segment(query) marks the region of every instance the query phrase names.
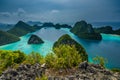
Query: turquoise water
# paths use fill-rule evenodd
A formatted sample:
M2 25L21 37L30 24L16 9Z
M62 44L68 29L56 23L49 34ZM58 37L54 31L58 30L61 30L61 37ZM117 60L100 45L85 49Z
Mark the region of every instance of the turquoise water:
M0 49L7 50L21 50L27 54L28 54L33 51L35 52L39 52L41 54L45 56L46 54L51 52L52 51L52 47L54 43L58 38L64 34L68 34L78 42L85 48L87 53L88 53L89 57L89 61L92 62L92 58L98 55L98 56L102 56L108 59L108 62L107 67L109 68L116 67L120 68L120 63L119 65L120 61L119 62L120 54L120 36L107 34L102 34L103 40L101 41L96 41L86 40L79 38L70 32L69 29L64 29L66 28L58 30L53 28L51 28L43 29L45 28L41 29L33 33L30 33L24 36L20 37L21 39L22 40L14 43L13 43L2 46L0 46ZM41 37L45 42L45 43L37 45L31 45L27 44L27 42L31 34L35 34Z

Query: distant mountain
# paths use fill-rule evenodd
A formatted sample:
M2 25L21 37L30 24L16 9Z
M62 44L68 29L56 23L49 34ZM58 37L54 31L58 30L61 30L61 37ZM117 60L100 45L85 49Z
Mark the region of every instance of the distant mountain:
M95 28L99 28L103 26L112 26L113 30L118 29L120 28L120 22L92 22L92 23Z
M28 33L32 32L36 30L36 27L31 26L27 24L22 21L19 21L13 28L7 31L8 32L17 36L22 36Z
M43 23L42 27L53 27L57 29L64 28L72 28L72 27L66 24L58 24L60 23L54 24L50 22L45 22L47 23Z
M120 29L114 30L113 30L111 26L103 26L105 27L95 28L94 27L95 32L100 33L111 34L115 34L120 35Z
M5 31L9 30L9 29L13 28L13 24L8 24L0 23L0 30Z
M0 46L3 45L7 44L21 40L20 39L20 38L14 35L7 32L1 31L0 29Z
M26 22L26 23L32 26L36 25L40 26L44 23L37 21L30 21Z
M103 37L99 34L101 33L96 33L93 28L91 24L88 24L88 23L84 21L79 21L81 22L76 22L74 26L70 31L76 35L81 38L93 40L101 40L102 38Z

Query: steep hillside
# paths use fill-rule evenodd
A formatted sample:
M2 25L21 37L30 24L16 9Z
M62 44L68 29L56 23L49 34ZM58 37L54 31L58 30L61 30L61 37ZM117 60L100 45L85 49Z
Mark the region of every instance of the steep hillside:
M57 47L62 44L68 45L72 46L73 44L77 50L82 57L82 61L87 61L88 60L88 56L85 50L82 46L83 45L81 45L78 43L67 34L66 34L62 36L58 39L59 40L55 42L53 46L53 50L56 46ZM73 54L74 54L74 53L73 52Z
M22 36L30 32L32 32L36 30L36 28L25 23L21 21L19 21L12 29L8 30L8 32L17 36Z
M86 24L88 23L84 21L80 21L79 23L78 21L70 31L76 35L81 38L93 40L101 40L102 38L100 34L101 33L96 33L93 28L91 24Z
M0 31L0 46L3 45L7 44L21 40L20 39L20 38L12 34L2 31Z

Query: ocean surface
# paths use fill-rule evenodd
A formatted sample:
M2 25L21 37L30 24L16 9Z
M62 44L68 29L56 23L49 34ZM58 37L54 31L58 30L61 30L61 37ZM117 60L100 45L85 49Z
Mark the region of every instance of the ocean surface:
M37 31L32 33L28 33L27 35L20 37L21 39L20 41L13 43L1 46L0 45L0 50L20 50L26 53L27 54L31 53L32 51L37 52L38 52L44 56L49 53L52 52L52 47L55 41L57 41L59 37L63 35L64 34L68 34L79 43L85 48L87 53L88 53L90 63L91 61L92 63L92 58L96 56L102 56L106 58L107 58L108 61L107 66L108 68L112 68L117 67L115 68L120 68L120 59L119 61L120 55L120 36L108 34L101 34L103 39L101 40L103 41L96 41L86 40L79 38L75 35L70 32L69 29L65 28L63 30L63 28L59 30L58 29L50 28L43 28ZM41 44L31 45L27 44L27 42L29 38L32 35L30 34L35 34L42 38L45 42L46 43Z

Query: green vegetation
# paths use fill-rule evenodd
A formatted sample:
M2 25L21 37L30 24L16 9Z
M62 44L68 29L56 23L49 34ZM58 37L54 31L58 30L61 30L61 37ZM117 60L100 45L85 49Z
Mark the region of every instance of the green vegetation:
M83 61L81 60L82 58L78 53L77 48L76 50L75 46L63 45L61 45L55 48L54 49L54 53L51 53L49 54L45 57L46 63L48 66L48 67L58 69L62 69L71 68L77 66L78 66L79 63Z
M20 38L12 34L2 31L0 31L0 46L3 45L7 44L21 40L20 39Z
M38 77L34 80L48 80L48 77L44 75L43 74L41 78L38 78Z
M26 58L25 54L23 52L19 51L8 51L0 50L0 73L5 69L13 65L22 63Z
M119 72L120 74L120 69L118 68L112 68L111 71L115 72Z
M113 32L112 27L110 26L104 26L106 27L94 28L95 32L99 33L112 34Z
M32 32L36 30L36 28L25 23L21 21L19 21L13 28L7 31L8 32L17 36L22 36L28 33Z
M102 38L100 34L101 33L96 33L93 28L91 24L86 24L88 23L84 21L80 21L79 23L78 21L70 31L76 35L81 38L93 40L101 40Z
M81 45L73 39L67 34L66 34L62 36L58 39L59 40L55 42L53 46L53 51L54 49L55 48L61 45L62 45L66 44L64 45L75 46L76 50L77 50L79 55L81 56L81 60L84 61L88 61L88 56L85 50L82 46L83 45ZM73 54L74 54L74 53L73 52Z
M107 59L103 57L99 56L97 56L93 58L93 62L100 65L105 68L105 64L107 63Z
M100 33L111 34L115 34L120 35L120 29L114 30L113 30L111 26L104 26L106 27L94 28L95 32Z
M26 54L20 51L12 51L4 50L0 50L0 73L4 70L9 67L11 67L18 68L16 67L20 64L32 64L32 65L36 63L40 63L41 64L46 63L47 65L47 67L54 69L63 69L70 68L78 66L79 63L82 62L82 57L79 53L74 45L71 46L67 45L59 45L59 46L54 48L54 53L50 53L48 54L44 57L38 53L33 52L29 54Z
M64 28L72 28L72 27L66 24L60 24L58 23L54 25L53 23L49 22L47 23L45 23L41 26L44 27L53 27L57 29Z
M40 44L45 42L38 36L34 34L32 35L31 36L28 41L28 44Z
M31 52L30 54L26 55L26 59L22 62L25 64L28 64L26 63L31 64L40 63L41 64L45 63L44 57L39 53Z

